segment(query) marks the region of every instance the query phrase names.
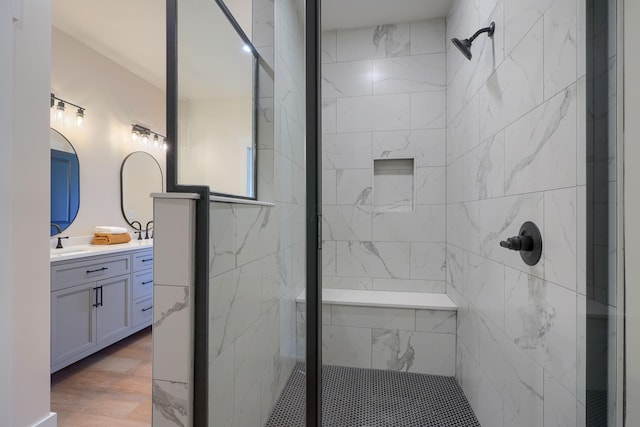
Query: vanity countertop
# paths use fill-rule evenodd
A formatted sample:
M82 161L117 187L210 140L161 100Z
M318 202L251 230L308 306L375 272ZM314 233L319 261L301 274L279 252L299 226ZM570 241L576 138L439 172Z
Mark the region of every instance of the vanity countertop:
M86 244L68 245L61 249L50 248L50 263L72 260L95 256L112 254L146 248L153 248L153 242L152 238L147 240L133 240L128 243L109 245L96 245Z

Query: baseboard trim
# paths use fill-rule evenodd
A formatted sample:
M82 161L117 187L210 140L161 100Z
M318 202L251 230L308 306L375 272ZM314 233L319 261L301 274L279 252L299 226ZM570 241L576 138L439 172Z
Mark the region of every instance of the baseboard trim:
M34 424L33 427L57 427L57 413L51 412L49 415L40 421Z

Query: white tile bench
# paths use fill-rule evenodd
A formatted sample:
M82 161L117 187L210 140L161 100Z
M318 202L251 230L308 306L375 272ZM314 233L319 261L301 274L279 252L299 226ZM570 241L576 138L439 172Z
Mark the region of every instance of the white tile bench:
M323 364L404 371L429 374L453 376L455 372L456 338L456 319L457 307L446 294L330 289L323 289ZM305 334L305 292L297 297L298 358L304 359Z

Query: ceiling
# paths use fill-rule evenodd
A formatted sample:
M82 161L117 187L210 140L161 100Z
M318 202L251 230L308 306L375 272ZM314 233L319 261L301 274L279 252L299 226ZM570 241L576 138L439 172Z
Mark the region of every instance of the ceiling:
M165 91L165 59L165 2L158 0L53 0L53 25L157 87ZM228 24L212 25L212 21L222 24L221 13L214 12L211 0L193 0L178 3L182 8L179 14L181 21L190 23L188 31L192 33L181 38L190 42L180 44L179 53L187 58L209 58L208 61L192 61L179 71L195 78L181 79L180 86L181 97L203 97L210 91L221 90L230 93L240 90L246 90L246 72L237 73L238 67L246 68L247 57L237 53L239 39ZM323 0L323 29L354 28L389 23L405 22L446 16L452 0ZM247 33L250 33L251 0L226 0L227 4ZM220 43L210 43L214 39Z

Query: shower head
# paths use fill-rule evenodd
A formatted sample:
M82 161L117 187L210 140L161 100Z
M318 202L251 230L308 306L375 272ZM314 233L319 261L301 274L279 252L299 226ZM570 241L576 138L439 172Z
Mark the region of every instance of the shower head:
M470 60L472 56L470 49L472 44L470 40L468 39L461 40L457 38L452 38L453 43L460 51L466 58Z
M495 29L495 23L491 22L489 26L481 29L476 32L473 36L467 39L461 40L457 38L452 38L451 41L469 61L472 57L471 49L472 43L478 35L487 32L489 37L493 36Z

